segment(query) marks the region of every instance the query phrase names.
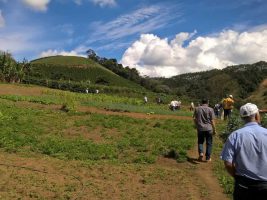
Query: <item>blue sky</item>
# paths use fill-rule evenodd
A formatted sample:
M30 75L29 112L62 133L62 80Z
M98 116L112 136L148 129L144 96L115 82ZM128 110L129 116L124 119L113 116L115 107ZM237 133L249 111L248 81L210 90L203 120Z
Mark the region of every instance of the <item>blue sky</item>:
M18 61L24 58L29 60L44 56L55 55L74 55L85 56L85 51L90 48L95 50L100 57L115 58L124 65L137 68L142 75L157 76L164 76L168 77L187 72L192 72L216 68L220 69L230 65L245 63L251 63L267 59L267 0L261 0L163 0L39 0L0 0L0 50L11 52Z

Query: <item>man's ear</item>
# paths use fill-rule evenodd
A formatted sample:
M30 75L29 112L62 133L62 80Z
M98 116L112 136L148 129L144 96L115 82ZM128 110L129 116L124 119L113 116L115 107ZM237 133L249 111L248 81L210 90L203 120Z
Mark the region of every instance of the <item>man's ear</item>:
M255 116L255 118L256 122L260 124L261 122L261 118L259 112L257 112Z

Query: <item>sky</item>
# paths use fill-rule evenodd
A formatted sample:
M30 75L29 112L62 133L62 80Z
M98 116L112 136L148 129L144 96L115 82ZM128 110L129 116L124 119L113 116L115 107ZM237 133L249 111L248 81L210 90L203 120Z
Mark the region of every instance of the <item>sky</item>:
M86 57L86 50L93 49L99 57L114 58L125 66L134 67L144 76L157 77L169 77L185 73L203 71L216 68L221 69L231 65L254 63L260 61L267 61L267 0L160 0L0 0L0 50L10 52L18 62L23 59L31 60L37 58L55 55L73 55Z

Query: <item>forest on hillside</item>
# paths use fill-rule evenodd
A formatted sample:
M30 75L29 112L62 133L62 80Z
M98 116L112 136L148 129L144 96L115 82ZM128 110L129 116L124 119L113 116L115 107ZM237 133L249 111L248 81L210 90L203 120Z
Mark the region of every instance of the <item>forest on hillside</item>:
M211 99L218 100L222 99L226 95L232 94L238 99L243 99L247 98L250 94L258 88L260 83L267 77L267 62L260 61L254 64L245 64L233 66L230 66L221 70L216 69L202 72L193 73L189 73L176 76L169 78L154 78L162 84L168 86L172 90L178 95L186 95L194 99L208 98Z

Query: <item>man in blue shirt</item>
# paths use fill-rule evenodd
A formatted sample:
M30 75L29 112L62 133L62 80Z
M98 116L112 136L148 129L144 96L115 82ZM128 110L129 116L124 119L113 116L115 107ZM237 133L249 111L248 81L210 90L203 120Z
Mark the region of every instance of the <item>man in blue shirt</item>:
M235 178L234 195L234 200L267 200L267 129L259 126L260 120L259 110L255 104L247 103L240 108L240 113L241 117L245 123L245 126L233 132L228 138L223 149L221 156L222 160L224 160L225 167L228 173Z

